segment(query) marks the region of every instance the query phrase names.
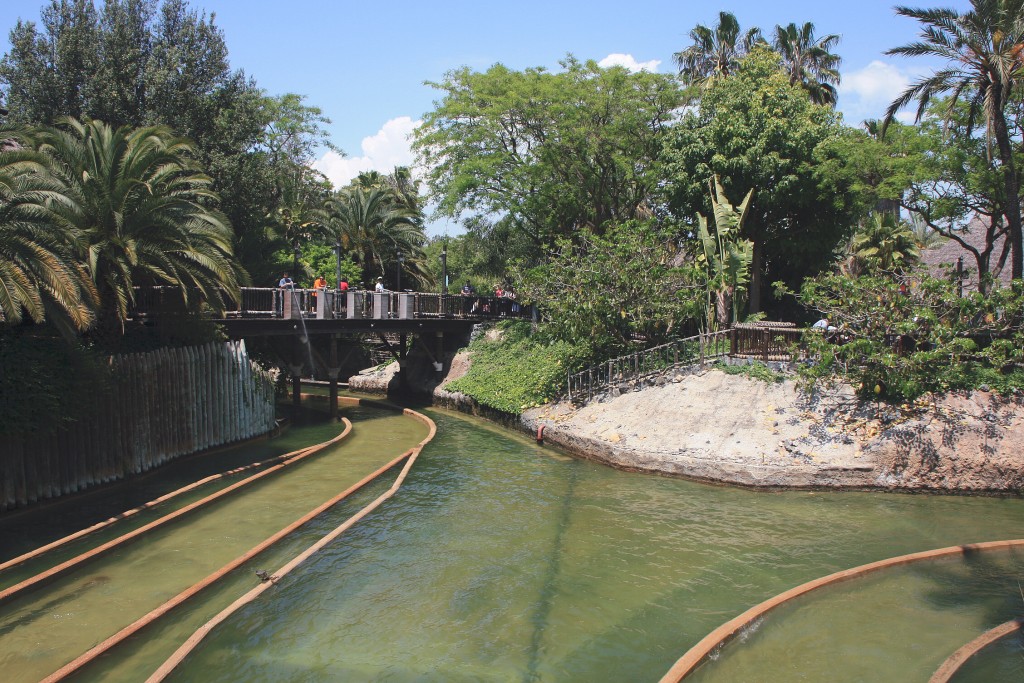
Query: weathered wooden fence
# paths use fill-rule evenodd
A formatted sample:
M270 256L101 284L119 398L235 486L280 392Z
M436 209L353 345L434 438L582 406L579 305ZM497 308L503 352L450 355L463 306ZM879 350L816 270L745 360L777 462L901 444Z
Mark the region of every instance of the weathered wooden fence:
M0 511L63 495L148 470L177 457L268 432L275 426L273 378L250 362L243 342L238 341L111 357L112 379L111 390L94 398L98 404L94 419L71 424L53 434L35 439L0 437Z

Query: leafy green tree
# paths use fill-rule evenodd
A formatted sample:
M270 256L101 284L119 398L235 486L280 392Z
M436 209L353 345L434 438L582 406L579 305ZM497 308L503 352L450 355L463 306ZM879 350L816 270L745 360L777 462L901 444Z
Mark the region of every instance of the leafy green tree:
M727 194L740 197L757 187L741 236L754 242L749 302L751 312L761 311L763 277L782 278L796 286L807 275L822 271L832 260L834 248L850 234L864 204L855 191L854 179L841 156L843 129L833 109L812 103L801 86L791 85L778 55L764 47L755 47L732 76L716 82L706 90L696 110L687 113L667 138L664 154L667 170L666 187L672 212L685 222L710 209L707 184L714 175L722 177Z
M218 310L226 300L237 300L239 285L248 276L232 261L232 231L224 215L208 206L218 198L209 188L210 179L198 171L192 145L160 125L132 130L126 127L116 129L96 120L84 124L69 118L58 127L44 127L36 133L37 149L44 155L47 173L59 183L61 196L47 203L47 207L79 236L78 254L100 294L100 335L110 335L121 327L135 298L134 286L167 285L177 288L186 307L203 302Z
M775 50L782 56L784 68L788 72L791 85L799 85L807 91L812 101L818 104L835 105L837 98L836 86L840 80L838 69L842 59L831 51L838 43L840 38L836 33L819 38L814 36L814 25L809 21L798 27L794 22L786 26L777 25L772 43Z
M240 70L231 71L225 39L213 16L191 10L185 0L107 0L98 13L91 0L51 0L42 10L42 23L19 22L10 33L11 49L0 61L0 91L10 111L11 122L50 123L65 115L103 120L113 126L166 125L194 142L199 160L212 179L212 189L221 196L220 209L228 216L237 234L237 257L262 280L271 277L276 246L265 230L266 216L274 212L285 198L285 185L295 179L297 167L307 163L311 148L324 142L325 119L319 109L305 104L300 95L267 96Z
M1013 279L1024 277L1024 252L1018 176L1006 113L1007 108L1023 74L1021 53L1024 42L1024 0L972 0L970 11L962 13L953 9L918 9L898 5L897 14L918 20L922 25L921 40L887 51L893 55L935 57L946 60L946 65L912 85L891 104L886 113L886 121L891 121L899 110L913 101L918 101L917 121L924 116L933 97L950 92L949 106L953 107L962 97L969 103L968 134L977 120L984 120L986 129L995 140L1005 198L1004 210L1011 247L1011 266Z
M536 303L547 317L545 332L556 339L589 346L593 357L606 357L627 349L638 334L653 346L673 337L691 321L698 319L703 311L703 291L689 265L680 265L678 246L669 231L658 228L649 221L615 227L605 235L586 234L573 241L562 239L547 263L517 273L516 281L523 284L516 290L523 301Z
M693 44L672 56L679 70L679 75L684 84L705 87L717 80L728 76L736 71L740 61L753 46L763 41L761 30L755 27L742 32L738 21L732 13L725 11L720 11L718 25L712 28L699 24L688 33Z
M41 12L41 23L19 20L9 34L11 49L0 61L0 82L11 121L24 123L49 122L66 115L80 117L89 113L86 108L86 95L91 89L90 76L97 73L99 57L96 48L99 42L99 17L91 0L52 0Z
M50 321L68 335L83 331L92 326L97 299L96 291L85 269L76 259L74 248L75 234L46 208L47 203L63 200L61 187L45 173L43 160L32 149L0 149L0 322L17 325L26 316L35 323ZM9 129L0 129L7 140L18 133Z
M1004 392L1024 385L1024 335L1020 323L1024 301L1019 284L987 293L971 292L961 296L955 281L916 275L911 283L890 276L850 278L844 275L827 275L806 280L798 297L802 303L838 324L841 334L832 340L822 335L807 335L808 352L817 360L798 369L806 383L847 381L862 395L897 401L913 400L928 392L938 393L976 388L984 384Z
M643 72L631 73L620 67L601 69L593 61L582 63L570 57L563 62L564 71L552 74L541 68L513 71L499 64L482 73L463 69L449 73L442 82L431 84L443 93L435 109L426 114L413 142L422 163L431 169L426 179L441 216L458 216L463 213L490 216L525 234L539 247L551 243L556 237L604 230L604 226L652 215L651 198L662 177L655 165L662 137L683 99L677 82L668 76Z
M973 261L979 287L984 291L990 286L990 274L1002 272L1009 255L1005 214L1005 185L999 162L988 154L988 141L983 131L976 130L970 122L971 108L967 102L954 103L951 109L949 99L940 99L932 102L916 127L891 123L884 139L865 141L861 147L871 147L874 153L872 171L880 180L875 187L879 200L885 198L905 210L927 235L956 241ZM851 159L866 159L869 154L847 147Z
M312 287L316 277L322 275L333 287L337 287L337 282L332 282L338 268L338 263L336 253L333 247L322 244L311 243L303 246L301 253L302 266L300 270L310 274L303 279L295 281L302 287ZM340 276L350 283L353 288L358 288L371 284L362 282L362 270L351 254L344 254L340 261Z

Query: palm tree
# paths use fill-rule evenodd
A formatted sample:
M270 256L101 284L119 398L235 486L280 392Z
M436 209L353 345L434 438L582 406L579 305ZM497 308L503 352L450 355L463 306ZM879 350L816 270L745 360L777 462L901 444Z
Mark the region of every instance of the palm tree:
M74 236L69 226L62 225L57 217L46 208L48 202L61 200L61 188L46 174L41 159L35 151L19 147L6 147L0 153L0 321L12 324L20 323L25 316L37 323L48 320L67 336L88 329L93 322L97 295L87 272L73 257Z
M940 94L951 93L948 110L950 117L958 100L965 97L969 105L968 135L980 117L984 119L990 139L995 139L1000 169L1003 174L1007 225L1011 247L1012 278L1024 277L1024 258L1019 188L1005 111L1022 74L1024 43L1024 0L971 0L972 10L962 14L952 9L920 9L896 7L897 14L917 19L923 26L920 41L889 50L892 55L938 57L947 60L946 66L918 81L901 94L888 108L885 121L891 122L897 112L913 100L919 103L916 120L921 120L931 99Z
M326 203L327 220L342 247L353 254L367 277L371 268L381 273L385 273L385 264L393 262L389 255L401 253L405 261L403 270L423 285L429 282L429 272L424 266L423 244L425 239L416 215L397 202L390 187L366 187L356 183L341 190Z
M679 69L679 74L684 84L706 87L716 79L726 77L735 71L741 58L747 53L752 46L763 41L760 29L752 28L743 33L735 16L731 12L721 11L719 15L719 23L713 28L699 24L690 31L689 36L693 42L691 46L672 55Z
M102 334L122 327L134 301L136 285L168 285L177 288L186 307L204 301L216 308L223 307L224 296L237 301L240 282L248 276L232 260L232 232L226 216L208 206L218 197L210 188L211 179L198 171L193 160L194 148L189 141L174 136L166 126L152 126L132 130L127 127L115 129L100 121L81 122L65 118L55 127L42 128L36 133L37 147L44 157L47 171L60 185L60 196L50 200L46 206L80 236L78 255L100 295Z
M794 22L785 27L777 24L772 46L782 56L784 67L789 75L791 85L800 85L809 93L811 100L818 104L834 106L837 98L836 87L841 79L838 70L842 58L830 52L841 39L838 35L832 34L816 39L814 35L814 25L809 21L798 27Z
M295 277L299 276L300 266L298 258L301 245L329 233L327 225L327 216L323 209L308 202L293 190L285 190L281 205L267 215L268 226L272 238L276 238L286 243L293 251L293 262L292 271Z
M902 272L918 260L919 250L916 233L901 221L895 221L887 214L875 213L851 240L850 249L852 260L850 270L855 274L865 272L873 274L880 273Z

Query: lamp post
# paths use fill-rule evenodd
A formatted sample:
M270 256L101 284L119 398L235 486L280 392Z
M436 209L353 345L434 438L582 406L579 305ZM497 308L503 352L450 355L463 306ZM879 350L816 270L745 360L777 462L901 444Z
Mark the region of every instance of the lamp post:
M300 247L297 239L293 241L293 271L296 277L298 276L299 265Z
M442 244L441 261L442 273L441 292L443 295L448 293L447 259L447 255L446 242Z
M402 292L401 285L401 278L404 261L404 257L403 252L399 250L397 253L398 266L397 269L397 286L396 288L398 292Z
M334 287L336 288L340 285L341 275L341 256L342 246L340 241L336 241L334 248L336 259L336 276L334 282Z

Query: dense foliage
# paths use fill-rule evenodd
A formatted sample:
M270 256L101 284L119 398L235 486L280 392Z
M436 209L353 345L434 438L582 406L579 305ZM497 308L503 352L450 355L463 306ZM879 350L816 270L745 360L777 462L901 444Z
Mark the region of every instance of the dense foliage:
M447 390L465 393L482 405L509 414L516 414L550 400L564 389L567 372L572 372L585 355L584 350L566 341L548 341L530 333L530 324L522 322L507 322L497 328L500 332L497 336L485 335L475 340L469 347L472 358L472 367L466 375L445 385Z
M754 242L750 292L750 311L760 311L763 277L782 278L795 287L806 276L819 272L829 264L836 246L851 232L859 206L833 144L841 138L841 127L836 113L831 108L812 103L800 86L792 85L782 69L780 56L764 48L756 48L740 62L736 73L709 86L702 96L696 110L688 112L669 134L665 151L668 184L673 212L683 220L692 220L697 213L709 214L708 181L718 174L729 197L741 197L756 189L741 236Z
M421 161L429 168L428 182L443 215L457 216L464 212L490 215L528 235L538 247L549 245L555 237L572 237L582 230L601 232L610 224L638 218L651 211L651 196L662 178L655 166L663 134L682 101L680 85L669 76L644 72L632 73L620 67L606 69L568 57L557 74L538 67L517 72L498 64L481 73L463 69L449 73L442 82L433 84L443 95L435 110L427 113L415 139Z
M983 384L1002 391L1024 386L1024 293L1018 281L1013 288L996 289L987 295L973 292L959 296L955 281L921 276L908 280L864 276L857 278L831 275L812 278L805 282L799 296L802 302L823 314L837 330L827 335L814 330L807 335L811 361L800 370L807 382L843 378L857 388L862 395L900 401L914 399L925 393L977 388Z
M524 299L539 305L548 319L545 332L552 337L585 345L597 356L616 355L631 346L639 338L650 344L659 344L677 334L700 315L700 297L703 290L697 283L692 269L678 264L679 250L670 234L647 223L632 222L617 226L605 236L587 233L577 236L576 242L561 240L547 262L522 273L521 293Z

